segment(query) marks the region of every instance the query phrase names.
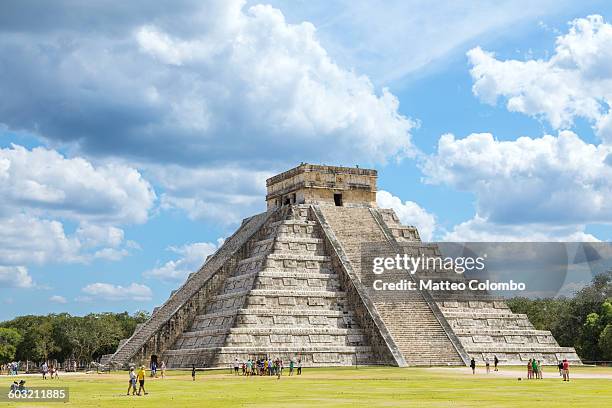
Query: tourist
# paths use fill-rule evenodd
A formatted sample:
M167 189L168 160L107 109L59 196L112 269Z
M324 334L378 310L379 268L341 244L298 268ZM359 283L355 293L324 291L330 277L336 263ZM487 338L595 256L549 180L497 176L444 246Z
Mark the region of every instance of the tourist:
M498 372L498 367L499 361L496 355L494 357L494 371Z
M234 373L235 375L239 375L239 368L240 364L238 359L236 358L234 362Z
M293 359L291 359L289 365L289 376L292 376L293 375L294 367L294 363Z
M559 375L562 376L563 374L563 362L559 361L557 366L558 366Z
M488 358L487 358L485 362L486 362L486 373L489 374L490 372L490 364Z
M191 371L192 380L195 381L196 379L196 370L195 365L192 365L192 373Z
M160 366L161 374L161 378L163 379L165 378L165 374L166 366L164 361L162 361Z
M47 379L48 367L47 363L45 362L44 362L41 368L42 372L42 376L45 380Z
M569 373L569 363L567 359L564 359L563 362L563 381L568 381L570 380Z
M302 364L301 359L298 359L297 366L297 375L301 375L302 373Z
M136 395L136 375L134 371L134 367L130 367L129 376L129 380L127 392L127 395L130 395L130 390L132 390L132 395Z
M533 370L532 359L529 359L528 363L527 364L527 378L529 379L533 378Z
M150 375L152 378L157 376L157 365L156 361L151 361L150 368Z
M141 392L145 394L144 395L148 394L145 389L145 367L146 366L142 365L139 370L137 374L137 378L139 382L139 388L137 394L137 395L141 396Z
M538 360L537 365L539 379L543 379L542 367L541 360Z
M476 363L474 358L472 357L470 362L470 366L472 370L472 373L475 374Z
M533 359L532 362L532 366L533 376L532 378L538 379L539 377L538 371L538 367L536 359Z

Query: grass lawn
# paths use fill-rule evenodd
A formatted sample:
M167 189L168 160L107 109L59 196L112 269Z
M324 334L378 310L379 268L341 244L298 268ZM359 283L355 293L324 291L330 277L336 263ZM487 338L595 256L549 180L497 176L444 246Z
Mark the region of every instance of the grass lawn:
M28 406L121 407L162 407L167 408L200 407L354 407L358 406L371 407L508 407L525 406L556 407L612 407L612 368L573 367L572 373L607 376L609 378L576 378L568 383L562 382L551 367L545 374L550 377L543 380L518 381L519 368L502 368L517 374L510 376L491 374L467 375L463 369L391 368L357 368L305 369L302 377L283 376L279 381L274 377L236 377L224 371L198 372L196 383L191 380L189 371L170 371L165 379L147 379L146 386L149 396L126 396L128 377L126 372L64 376L58 380L43 380L38 376L25 377L28 386L69 386L70 403L0 403L1 406L24 407ZM0 376L0 390L6 391L15 377Z

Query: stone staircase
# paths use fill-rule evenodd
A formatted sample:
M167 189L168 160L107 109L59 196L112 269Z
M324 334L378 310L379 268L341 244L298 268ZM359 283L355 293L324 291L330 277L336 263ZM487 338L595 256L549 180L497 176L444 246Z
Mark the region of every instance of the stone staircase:
M301 359L304 366L350 365L376 363L367 339L347 302L346 295L326 253L317 223L310 220L307 206L292 206L286 217L268 222L261 227L258 240L249 245L243 259L239 260L219 291L208 300L202 312L195 317L192 325L180 335L174 344L162 355L169 367L185 367L193 364L215 366L231 365L237 357L240 361L265 356L285 359Z
M407 292L398 297L383 292L371 293L372 300L393 340L406 361L410 365L465 365L464 361L458 353L444 328L434 314L430 306L419 292ZM332 228L359 279L364 282L372 282L372 272L367 268L361 269L363 244L384 244L389 240L368 207L343 207L321 206L320 209L325 219ZM415 229L406 228L398 230L400 235L419 239ZM406 278L405 274L400 278Z
M572 347L560 347L549 331L535 330L525 314L513 314L503 299L494 296L487 292L477 293L461 291L446 291L430 294L466 353L480 363L487 359L492 362L495 356L504 364L522 364L533 358L540 360L545 364L554 364L566 358L574 364L580 364L580 360ZM418 241L418 235L412 231L413 227L403 226L392 210L377 210L381 215L382 221L391 232L398 245ZM466 281L466 277L453 271L423 270L414 275L421 278L450 281ZM439 249L435 244L423 244L412 249L429 256L441 255Z
M135 361L140 362L146 361L150 356L166 349L191 322L203 302L225 277L222 271L232 260L252 236L257 233L264 224L279 211L259 214L244 220L239 229L225 241L221 248L212 255L197 272L190 275L186 281L178 290L174 291L168 300L161 306L154 310L150 319L146 322L138 326L132 336L128 339L120 342L118 349L111 357L106 356L105 361L111 366L121 367Z
M549 331L535 329L526 315L513 313L502 300L485 300L459 301L454 299L449 301L439 301L443 313L469 355L481 362L487 359L492 362L495 356L504 364L522 364L533 358L540 360L545 364L556 364L563 359L567 359L573 364L581 364L580 360L573 348L569 347L560 347Z

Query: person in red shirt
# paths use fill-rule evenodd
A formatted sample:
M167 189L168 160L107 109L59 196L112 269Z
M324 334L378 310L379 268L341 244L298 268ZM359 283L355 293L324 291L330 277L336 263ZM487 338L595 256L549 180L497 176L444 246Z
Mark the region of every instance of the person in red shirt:
M563 361L563 381L569 381L569 363L566 358Z

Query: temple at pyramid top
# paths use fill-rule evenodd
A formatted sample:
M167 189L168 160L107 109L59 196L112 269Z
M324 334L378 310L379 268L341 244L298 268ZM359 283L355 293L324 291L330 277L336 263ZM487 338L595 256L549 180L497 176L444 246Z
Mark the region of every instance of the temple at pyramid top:
M376 207L376 191L377 171L370 169L308 164L304 163L296 167L267 179L267 193L266 200L268 209L274 209L285 205L306 204L331 205L353 207Z

